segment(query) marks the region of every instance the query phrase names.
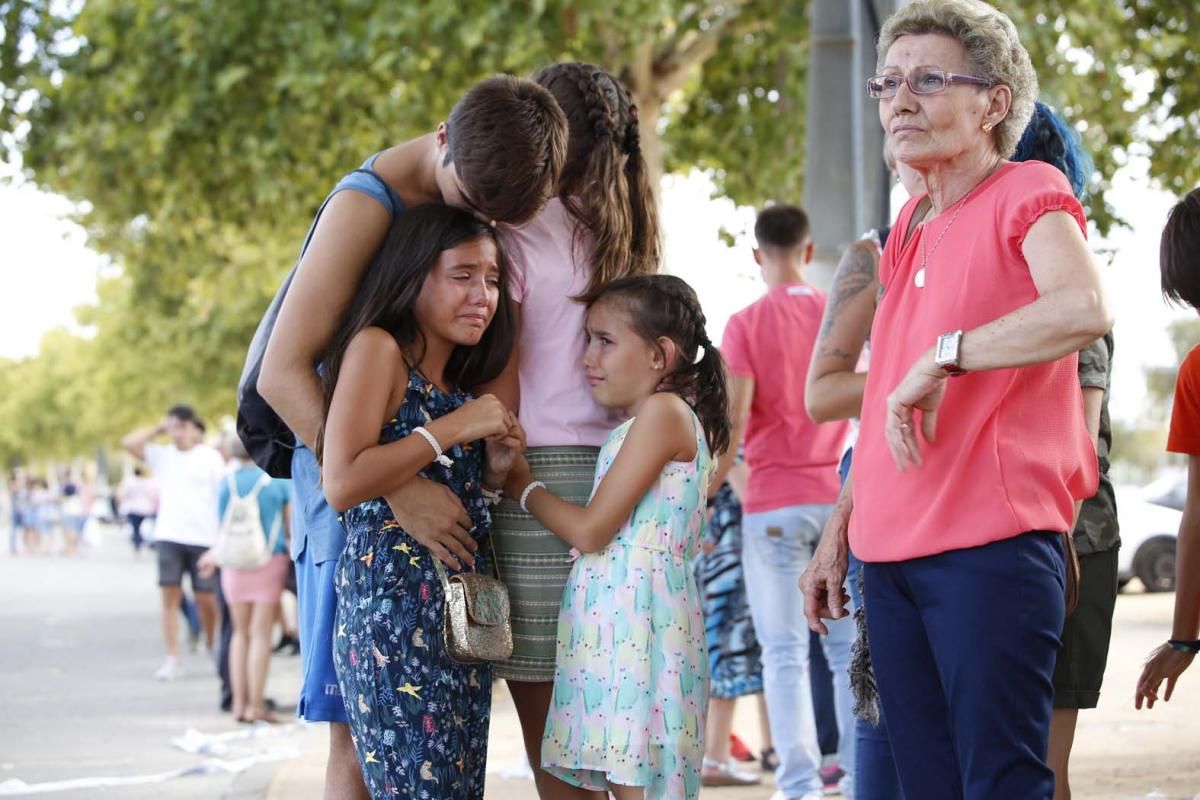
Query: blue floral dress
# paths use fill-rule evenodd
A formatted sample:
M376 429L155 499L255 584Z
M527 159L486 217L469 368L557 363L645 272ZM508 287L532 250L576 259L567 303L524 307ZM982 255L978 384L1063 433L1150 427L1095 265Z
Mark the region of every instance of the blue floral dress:
M492 681L490 664L464 665L451 661L446 653L442 634L444 595L429 552L399 526L383 498L356 505L342 515L349 537L337 568L338 603L333 657L366 787L373 798L403 797L424 800L470 800L483 797ZM432 463L421 475L453 489L475 524L473 535L479 541L490 532L490 517L480 490L483 471L482 441L450 448L451 468ZM442 392L413 368L404 400L395 417L382 426L380 444L402 439L416 428L457 409L471 398L464 392ZM473 567L480 572L488 568L479 554Z

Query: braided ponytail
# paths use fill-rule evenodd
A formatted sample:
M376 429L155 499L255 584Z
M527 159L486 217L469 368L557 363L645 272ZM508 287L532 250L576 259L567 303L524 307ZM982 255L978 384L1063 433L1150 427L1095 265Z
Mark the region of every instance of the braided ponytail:
M534 79L552 93L567 117L569 133L568 150L558 194L576 226L576 236L586 232L591 239L588 253L591 272L584 300L610 281L630 275L656 273L660 267L661 253L657 206L641 152L637 109L627 88L609 73L594 65L578 62L563 62L544 68Z
M678 353L677 362L669 366L663 382L669 390L678 394L694 408L704 430L710 453L723 453L728 447L731 433L730 402L723 358L707 336L706 319L694 290L682 279L672 275L654 274L629 276L610 282L588 298L588 308L601 301L618 303L623 306L636 333L647 342L657 341L661 337L667 337L675 343Z

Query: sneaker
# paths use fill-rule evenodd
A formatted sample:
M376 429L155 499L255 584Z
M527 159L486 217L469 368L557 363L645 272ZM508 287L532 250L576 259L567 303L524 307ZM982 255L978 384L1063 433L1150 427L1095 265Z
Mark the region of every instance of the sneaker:
M817 792L808 792L798 798L788 798L782 791L778 790L771 796L770 800L824 800L823 795Z
M277 645L273 648L272 652L278 654L289 648L293 650L293 654L298 653L299 641L295 638L287 634L283 634L280 639Z
M735 761L742 762L751 762L756 760L754 755L743 741L735 734L730 733L730 750L731 756Z
M755 785L761 782L761 775L742 770L733 764L720 762L706 757L703 760L701 779L702 786L714 787Z
M821 778L825 795L833 795L840 794L840 781L845 777L846 773L838 764L835 763L819 769L819 774Z
M154 674L154 679L160 681L171 681L180 677L182 673L177 657L173 656L167 656L163 663Z

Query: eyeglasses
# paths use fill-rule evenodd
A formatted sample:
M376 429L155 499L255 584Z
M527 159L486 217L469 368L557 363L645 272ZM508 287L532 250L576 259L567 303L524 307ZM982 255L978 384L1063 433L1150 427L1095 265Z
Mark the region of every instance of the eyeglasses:
M876 75L867 80L868 95L874 99L894 97L905 82L912 93L920 95L936 94L945 91L952 83L969 84L981 86L991 86L993 82L977 77L951 73L932 67L918 67L908 76L897 74Z

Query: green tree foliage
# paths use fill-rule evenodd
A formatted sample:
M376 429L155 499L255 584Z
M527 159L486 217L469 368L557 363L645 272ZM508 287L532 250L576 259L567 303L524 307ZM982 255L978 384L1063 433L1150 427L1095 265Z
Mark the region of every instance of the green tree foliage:
M66 391L64 380L82 380L96 416L64 435L82 447L111 438L176 399L189 399L209 414L229 411L244 349L262 308L293 261L305 228L331 182L370 153L433 128L466 86L495 71L525 74L555 60L580 59L604 64L630 84L641 109L644 149L655 171L708 170L720 192L744 204L803 197L808 13L807 0L536 0L528 2L376 3L363 0L208 2L204 0L0 0L0 146L42 187L76 200L93 247L112 257L120 270L100 286L100 304L82 319L95 332L92 339L49 340L40 358L78 366L79 373L54 373L48 365L0 364L0 389L10 380L27 386L25 406L6 399L2 408L36 418L60 407L38 392ZM1172 188L1197 182L1200 166L1186 155L1195 149L1200 93L1188 79L1195 50L1196 12L1168 0L999 0L1021 28L1043 79L1044 95L1071 119L1088 122L1084 136L1100 167L1091 214L1104 229L1113 219L1102 202L1107 176L1139 147L1151 152L1154 175ZM14 448L50 452L60 447L47 427L25 430ZM1144 96L1135 95L1124 66L1154 79Z

